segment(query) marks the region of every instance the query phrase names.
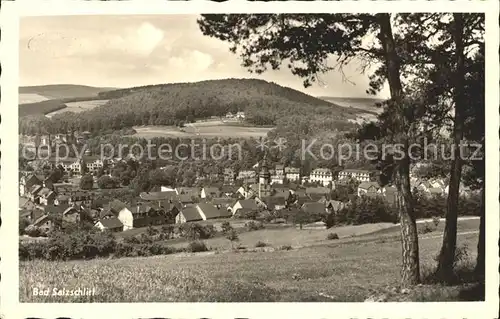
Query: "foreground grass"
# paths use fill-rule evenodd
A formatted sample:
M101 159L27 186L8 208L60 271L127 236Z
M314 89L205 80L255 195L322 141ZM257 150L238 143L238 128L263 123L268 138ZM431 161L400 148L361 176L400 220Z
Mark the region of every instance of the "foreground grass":
M447 287L433 285L417 287L403 296L393 291L399 284L401 247L398 237L393 235L384 237L362 236L358 238L344 239L288 251L227 252L223 253L215 251L196 254L182 254L154 257L62 262L31 261L20 263L20 301L25 302L134 302L209 301L229 302L242 301L363 301L373 295L384 295L386 300L443 301L464 299L462 290L469 287L462 285ZM436 234L423 234L420 243L421 264L424 272L435 264L434 257L441 246L441 238L436 238ZM55 288L96 288L96 296L72 297L50 297L33 296L33 288ZM458 245L467 245L469 254L461 263L470 264L475 260L477 233L458 236Z

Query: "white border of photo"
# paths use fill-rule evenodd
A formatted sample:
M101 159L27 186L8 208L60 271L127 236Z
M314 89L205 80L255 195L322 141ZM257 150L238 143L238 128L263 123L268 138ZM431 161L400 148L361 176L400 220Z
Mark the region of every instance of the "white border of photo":
M2 33L0 53L2 66L1 83L1 109L2 121L0 126L1 138L1 202L3 210L0 232L0 270L2 275L0 285L0 314L9 319L31 317L50 318L61 317L84 318L141 318L153 317L186 318L376 318L491 318L498 317L499 261L498 241L499 231L499 138L499 71L498 62L499 32L498 26L499 6L497 1L375 1L255 2L231 1L220 3L204 1L38 1L3 2L0 10ZM393 12L484 12L486 16L486 142L486 165L487 169L486 188L486 302L374 303L215 303L170 303L70 304L66 303L56 304L19 303L18 218L18 110L18 82L19 18L25 16L36 16L98 14L117 15L144 14L247 13L273 13Z

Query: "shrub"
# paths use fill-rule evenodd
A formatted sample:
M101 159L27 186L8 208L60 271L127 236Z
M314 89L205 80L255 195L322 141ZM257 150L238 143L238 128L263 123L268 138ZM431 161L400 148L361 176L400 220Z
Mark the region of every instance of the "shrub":
M426 234L434 231L436 229L432 227L430 223L426 222L423 227L418 229L418 233L421 234Z
M266 247L267 245L265 242L259 241L255 244L255 247Z
M202 225L195 223L191 223L193 224L187 224L184 228L182 232L183 236L192 240L207 239L213 237L216 233L216 232L215 228L211 225L201 226Z
M369 223L390 222L396 222L398 218L397 213L393 206L389 205L383 198L377 197L373 197L361 196L354 199L351 204L338 211L335 215L331 215L326 218L327 227L336 224L352 224L356 225Z
M327 235L327 239L330 240L334 240L339 239L339 237L337 233L330 233Z
M265 228L264 227L263 223L258 221L250 221L246 223L245 222L245 227L249 230L247 231L252 231L257 230Z
M283 245L279 247L278 246L278 250L283 250L287 251L292 249L292 246L290 245Z
M20 218L19 221L19 235L21 235L25 234L25 229L30 225L30 221L26 218Z
M229 222L228 221L224 221L221 226L222 232L224 234L225 234L231 231L232 229L233 231L233 228Z
M440 222L440 217L438 216L434 216L432 219L434 226L437 228Z
M204 252L209 250L206 246L206 244L202 241L193 241L188 244L186 251L191 252Z

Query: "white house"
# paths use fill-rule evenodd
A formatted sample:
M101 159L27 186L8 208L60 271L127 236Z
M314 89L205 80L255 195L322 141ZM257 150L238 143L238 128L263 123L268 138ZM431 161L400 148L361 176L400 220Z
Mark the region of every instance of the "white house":
M380 187L377 182L362 182L358 187L358 196L360 196L370 194L375 194L379 193Z
M160 189L161 192L173 192L175 191L178 195L178 192L176 188L173 188L169 186L161 186Z
M288 181L299 181L300 179L300 170L299 168L291 167L286 167L284 170L284 172L285 176Z
M360 182L368 182L372 181L374 174L374 172L369 170L351 169L347 169L340 172L339 173L339 177L338 175L339 180L345 180L351 178L352 178Z
M124 227L123 226L119 219L115 217L112 217L108 218L102 219L95 224L95 226L101 230L101 231L108 230L115 232L117 232L122 231Z
M309 182L319 182L323 185L326 186L332 182L333 182L333 175L331 171L331 170L324 168L320 168L313 170L310 174L309 178Z

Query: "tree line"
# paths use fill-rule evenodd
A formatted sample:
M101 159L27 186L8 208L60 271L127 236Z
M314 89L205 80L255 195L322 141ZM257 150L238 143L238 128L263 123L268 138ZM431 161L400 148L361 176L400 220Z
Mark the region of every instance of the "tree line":
M304 79L304 87L318 81L320 74L335 70L342 72L342 68L351 62L360 62L366 72L373 64L377 68L368 74L370 82L367 92L374 95L388 83L391 98L384 103L384 111L379 117L375 134L367 137L401 145L402 158L386 157L378 161L387 182L394 182L398 191L398 212L401 225L402 241L402 286L417 285L420 281L419 250L414 201L409 181L411 160L409 146L411 142L423 137L434 137L440 135L442 127L449 126L454 144L465 138L484 143L484 14L442 13L423 13L401 14L380 13L376 14L252 14L204 15L197 21L203 34L230 43L232 53L238 53L246 68L260 73L286 64L292 73ZM450 163L450 189L447 202L445 231L437 269L437 273L447 282L452 282L456 239L458 195L464 161L456 156ZM484 276L484 204L483 200L476 272L480 278ZM472 163L473 176L484 195L484 160ZM336 56L336 66L329 64L328 57ZM362 40L368 36L374 39L369 44Z

